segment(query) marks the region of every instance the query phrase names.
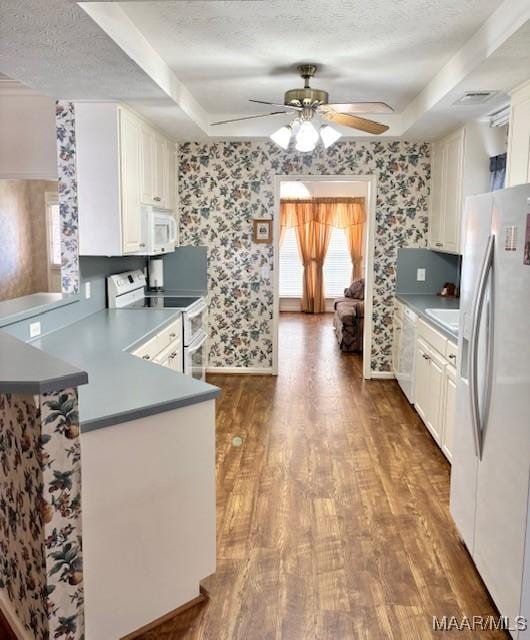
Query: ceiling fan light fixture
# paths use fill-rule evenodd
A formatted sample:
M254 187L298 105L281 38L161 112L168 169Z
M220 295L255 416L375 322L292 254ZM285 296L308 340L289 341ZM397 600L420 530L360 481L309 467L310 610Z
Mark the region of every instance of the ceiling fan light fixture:
M270 139L286 151L288 147L291 139L292 129L291 125L284 125L276 131L270 135Z
M303 120L296 135L296 151L305 152L313 151L318 143L319 135L313 124L308 120Z
M328 125L324 125L320 127L320 137L324 146L326 149L342 137L341 133L332 127Z

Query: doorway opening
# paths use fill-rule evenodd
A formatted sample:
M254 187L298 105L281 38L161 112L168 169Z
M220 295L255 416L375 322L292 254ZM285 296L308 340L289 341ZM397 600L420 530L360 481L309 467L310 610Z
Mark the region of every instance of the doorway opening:
M301 175L276 176L276 202L273 241L274 246L273 363L273 374L278 374L281 344L279 338L280 324L302 331L310 324L318 323L322 331L328 331L326 344L338 353L353 352L362 358L363 378L371 378L371 343L374 229L376 176L336 175L305 176ZM329 341L330 333L334 333L334 346Z

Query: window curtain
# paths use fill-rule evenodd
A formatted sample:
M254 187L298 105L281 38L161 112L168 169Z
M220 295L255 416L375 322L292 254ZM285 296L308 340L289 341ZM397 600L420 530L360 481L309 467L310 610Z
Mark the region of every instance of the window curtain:
M323 273L323 266L330 240L332 227L341 228L345 230L352 263L352 279L361 275L362 269L362 243L365 214L364 198L317 198L309 200L282 200L280 210L280 247L287 228L294 227L296 234L301 260L304 268L302 306L302 311L312 313L320 313L325 311L325 295Z
M490 191L493 191L503 189L505 185L506 175L506 170L507 154L505 153L490 158Z

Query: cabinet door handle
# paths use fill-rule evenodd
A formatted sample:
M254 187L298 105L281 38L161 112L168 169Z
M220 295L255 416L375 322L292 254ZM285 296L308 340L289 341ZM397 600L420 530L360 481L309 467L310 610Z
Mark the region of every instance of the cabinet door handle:
M435 246L439 247L443 247L443 243L439 242L437 242L436 241Z
M151 358L149 354L145 354L147 355L142 356L142 359L146 360L150 360L150 358Z
M454 354L450 354L449 357L449 359L454 360L456 360L456 355Z
M171 333L170 332L169 337L172 339L176 338L176 334L175 333Z
M154 201L159 202L161 201L161 197L155 196L153 199Z
M138 245L142 248L144 248L146 246L145 243L141 243Z
M426 354L422 354L422 357L426 360L430 360L430 357Z

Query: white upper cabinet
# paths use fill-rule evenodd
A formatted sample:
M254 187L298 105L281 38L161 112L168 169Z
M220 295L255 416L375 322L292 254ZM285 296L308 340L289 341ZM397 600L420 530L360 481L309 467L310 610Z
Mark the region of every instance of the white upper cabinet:
M511 106L507 163L507 186L513 186L530 182L530 81L529 81L514 90L511 94Z
M146 240L142 237L141 205L146 204L168 209L175 208L175 145L133 112L115 103L75 103L79 231L79 243L80 255L94 255L115 256L144 253Z
M127 112L120 110L119 115L120 145L121 220L122 226L122 249L124 254L140 252L145 245L142 236L142 227L138 179L140 168L140 127L136 118Z
M143 123L141 138L142 178L141 199L142 203L172 210L175 206L175 182L173 177L175 173L175 161L174 144L162 136L147 125Z
M435 250L451 253L460 253L460 230L462 213L466 197L489 190L489 157L499 153L498 146L499 132L493 130L486 124L472 123L453 132L444 138L433 143L432 162L431 203L429 225L429 247Z

